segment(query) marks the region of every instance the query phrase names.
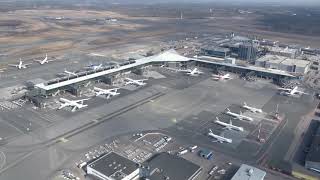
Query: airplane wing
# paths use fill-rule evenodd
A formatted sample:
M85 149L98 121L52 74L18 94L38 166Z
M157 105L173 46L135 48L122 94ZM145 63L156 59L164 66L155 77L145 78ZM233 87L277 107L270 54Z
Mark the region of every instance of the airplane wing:
M220 78L221 76L216 74L212 74L212 77L215 77Z
M20 65L14 64L8 64L8 66L17 67Z
M302 91L295 91L298 93L307 95L309 94Z
M105 90L97 87L94 87L94 90L97 91L103 91Z
M96 93L95 91L96 96L100 96L102 94L101 91L97 91Z
M75 100L74 102L78 103L81 102L89 100L89 98L85 99Z
M125 78L125 80L133 82L132 81L134 80L130 78Z
M58 109L61 109L66 107L70 105L67 103L63 103L63 105L62 103Z
M278 90L289 91L293 90L292 89L284 88L278 88Z
M189 69L176 69L176 71L181 72L189 72L187 73L193 72Z
M113 92L115 92L121 88L114 88L112 89L108 89L108 91Z

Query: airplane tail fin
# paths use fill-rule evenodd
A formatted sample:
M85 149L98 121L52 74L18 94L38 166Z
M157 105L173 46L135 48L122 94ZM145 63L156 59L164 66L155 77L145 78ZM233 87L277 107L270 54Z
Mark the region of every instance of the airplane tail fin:
M220 121L218 117L216 117L216 121Z
M243 106L247 106L247 103L246 102L242 103L245 105Z
M230 112L230 109L229 108L225 109L228 111L226 112Z

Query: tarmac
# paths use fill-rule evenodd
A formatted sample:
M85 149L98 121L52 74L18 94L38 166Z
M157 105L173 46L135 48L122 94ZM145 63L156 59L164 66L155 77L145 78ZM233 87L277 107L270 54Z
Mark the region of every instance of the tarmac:
M256 163L265 152L269 152L267 158L269 160L276 159L283 155L290 144L291 134L289 134L299 121L299 118L313 107L314 100L304 96L297 99L277 95L275 86L266 81L249 82L238 79L218 82L211 80L209 75L194 77L187 76L182 73L176 73L163 69L155 69L159 74L154 73L159 79L150 78L146 87L130 90L121 90L121 95L109 100L99 97L91 99L87 102L89 106L74 113L67 110L56 111L52 109L36 110L29 104L11 111L0 113L1 123L11 127L1 132L6 139L6 144L2 146L0 150L5 156L6 160L0 172L0 179L24 179L43 180L49 177L88 148L112 138L127 134L131 134L144 131L161 131L187 144L196 144L202 147L211 149L233 161L242 161ZM222 113L228 106L233 111L240 111L239 107L244 101L268 113L274 111L276 104L279 104L279 112L286 112L286 116L289 120L277 137L270 136L270 141L273 145L269 148L247 136L258 128L258 124L262 121L259 117L253 122L246 122L238 120L231 120L235 125L244 126L245 132L228 131L211 122L218 116L226 123L230 118ZM206 134L210 127L216 133L234 139L235 144L228 144L214 143ZM270 127L279 125L271 123ZM271 129L266 126L267 131ZM208 73L207 69L202 70Z

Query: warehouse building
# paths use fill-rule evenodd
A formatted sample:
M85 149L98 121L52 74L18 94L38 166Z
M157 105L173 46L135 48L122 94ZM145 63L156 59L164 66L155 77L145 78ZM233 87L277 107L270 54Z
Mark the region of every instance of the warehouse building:
M140 178L140 169L136 163L113 152L104 155L99 158L88 164L87 169L87 174L92 175L102 180L135 180Z
M286 47L287 48L275 47L270 47L269 49L269 53L273 55L283 56L289 58L295 58L299 55L299 51L298 49L294 49Z
M154 156L150 159L147 161L145 165L149 168L149 172L145 178L145 179L158 180L164 180L168 179L173 180L194 180L199 179L198 175L201 173L202 169L200 166L193 163L181 157L167 153L161 153Z
M305 167L308 169L318 172L320 172L320 128L319 126L315 134L314 135L310 149L306 157L305 163Z
M256 60L255 63L256 66L262 67L270 69L275 69L284 71L292 73L296 73L303 74L307 73L311 65L311 62L309 61L297 59L292 59L284 56L272 55L268 54L268 55L262 57Z
M242 164L236 173L232 178L231 180L263 180L266 175L266 172L255 167L244 164Z

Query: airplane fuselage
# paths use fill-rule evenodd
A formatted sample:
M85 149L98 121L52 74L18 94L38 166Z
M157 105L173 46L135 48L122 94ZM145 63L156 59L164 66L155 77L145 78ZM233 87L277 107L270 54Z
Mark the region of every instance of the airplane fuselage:
M229 139L215 134L211 132L210 133L209 131L208 136L213 138L217 140L217 141L221 143L225 142L228 143L232 143L232 139Z
M252 107L245 105L242 106L242 107L252 112L257 113L261 113L264 112L260 109Z
M96 96L103 95L115 96L121 94L116 91L120 88L108 89L103 89L95 87L94 86L94 91L96 91Z
M243 127L240 127L227 123L217 120L216 119L215 123L225 127L227 129L231 130L231 129L239 131L244 131Z
M128 78L126 78L126 81L128 82L125 83L126 85L131 84L139 86L143 86L147 84L143 81L146 81L147 79L136 80Z
M244 120L253 121L253 118L239 114L231 112L232 111L228 111L225 113L231 116L240 120Z

